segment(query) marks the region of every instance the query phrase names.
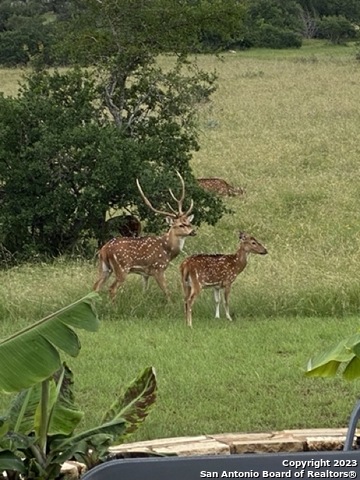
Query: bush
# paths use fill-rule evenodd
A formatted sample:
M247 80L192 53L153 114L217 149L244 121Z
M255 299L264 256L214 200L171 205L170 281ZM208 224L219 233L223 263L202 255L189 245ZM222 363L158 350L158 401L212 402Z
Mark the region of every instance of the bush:
M41 21L35 18L29 18L23 17L21 23L19 20L16 28L0 32L0 64L5 66L12 67L18 65L26 65L32 59L38 56L49 59L47 58L50 41L50 29L47 25L43 25Z
M356 37L356 30L353 24L343 16L328 16L322 18L318 23L317 27L318 29L318 37L329 40L333 44L339 44L344 43L348 40Z
M29 39L27 35L17 32L8 31L0 34L0 41L1 45L0 54L0 64L7 67L12 67L18 65L25 65L29 60L29 52L27 47L27 43Z
M276 49L289 48L300 48L302 44L302 39L301 35L292 31L279 28L269 24L262 24L256 33L256 36L254 40L254 45L258 47L272 48Z

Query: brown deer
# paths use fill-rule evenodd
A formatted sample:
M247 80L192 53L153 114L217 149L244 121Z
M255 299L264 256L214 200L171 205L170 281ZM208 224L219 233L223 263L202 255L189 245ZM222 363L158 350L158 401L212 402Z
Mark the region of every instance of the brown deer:
M98 226L97 237L98 249L108 241L116 236L131 237L139 237L142 230L142 226L140 220L135 216L131 214L124 215L119 215L112 217L105 221L101 220L98 222Z
M239 234L240 243L237 252L233 254L199 254L193 255L187 258L181 263L180 267L182 283L184 293L185 313L187 325L192 327L192 306L196 298L203 288L214 288L214 295L216 306L215 318L220 318L220 302L222 290L224 291L223 301L227 319L232 321L229 311L229 297L232 285L239 274L243 271L247 264L247 256L251 253L265 255L268 250L253 237L241 231Z
M204 189L215 193L219 195L226 196L241 196L245 194L245 190L240 187L235 187L231 185L223 179L215 177L209 178L197 178L198 184Z
M185 196L185 184L181 174L177 172L181 182L182 190L180 199L176 198L170 188L170 196L177 202L178 212L169 205L171 212L155 209L145 195L137 179L136 181L139 191L146 205L154 212L165 216L170 226L169 230L161 236L147 236L135 238L118 237L111 240L102 247L99 253L99 277L94 286L94 291L99 291L113 271L115 279L110 288L110 294L113 300L118 289L123 283L129 273L140 274L144 280L144 289L147 289L149 277L154 277L159 286L169 299L164 273L170 262L179 254L183 247L186 237L195 235L195 231L191 223L194 215L189 215L193 208L193 200L191 200L189 209L184 213L182 209Z
M139 237L141 233L142 229L141 223L137 217L133 215L127 214L129 215L121 215L109 218L106 222L106 228L108 232L113 234L113 235L117 233L124 237Z

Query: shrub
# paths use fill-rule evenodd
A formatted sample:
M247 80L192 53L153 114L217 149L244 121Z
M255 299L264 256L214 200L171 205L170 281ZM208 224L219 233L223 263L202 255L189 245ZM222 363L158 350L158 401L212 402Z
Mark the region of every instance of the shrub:
M302 39L301 35L292 31L283 29L266 23L261 25L259 29L256 34L255 46L261 47L278 49L287 48L300 48L302 44Z
M339 44L344 43L348 40L356 37L356 30L353 24L343 16L328 16L324 17L319 21L317 26L318 30L318 37L329 40L333 44Z
M48 54L48 50L50 42L50 29L47 25L43 25L41 21L35 18L29 18L23 17L21 23L18 19L18 24L14 25L14 28L9 28L5 31L0 32L0 64L5 66L12 67L18 65L25 65L33 58L41 55L45 60L49 61ZM9 27L13 26L9 21Z

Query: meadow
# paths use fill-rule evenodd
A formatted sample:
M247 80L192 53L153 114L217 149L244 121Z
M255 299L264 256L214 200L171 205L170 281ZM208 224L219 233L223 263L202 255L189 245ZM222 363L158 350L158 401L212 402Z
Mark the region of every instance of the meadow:
M83 348L78 359L66 359L74 371L77 400L86 413L83 428L94 426L121 388L146 366L154 365L158 378L158 399L149 417L139 431L129 440L226 432L261 432L281 429L346 426L350 412L360 393L359 381L348 383L339 376L334 379L310 379L303 376L308 358L359 330L360 287L359 256L360 242L359 187L360 67L354 46L335 47L311 43L298 50L275 51L258 50L199 57L200 67L218 72L218 88L210 103L202 106L199 115L201 150L193 155L192 166L196 176L218 176L246 189L245 197L225 200L234 213L225 215L215 227L200 225L196 237L187 240L184 253L168 268L167 277L172 300L169 304L153 281L149 291L143 295L141 279L130 276L112 307L105 291L98 305L101 327L97 334L80 333ZM90 292L97 273L94 262L62 258L50 263L37 262L0 271L0 334L1 338ZM234 322L214 319L214 304L212 291L204 291L194 305L192 331L185 326L178 266L186 254L198 252L234 252L239 229L252 234L268 248L269 256L253 256L234 285L230 301ZM0 88L7 95L15 95L20 71L0 69ZM0 404L5 406L7 399L1 397Z

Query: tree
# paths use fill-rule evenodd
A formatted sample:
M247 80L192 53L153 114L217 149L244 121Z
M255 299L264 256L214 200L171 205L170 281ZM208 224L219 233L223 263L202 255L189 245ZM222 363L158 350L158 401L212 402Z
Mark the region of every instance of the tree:
M247 29L247 37L252 45L260 47L273 48L279 48L300 47L302 43L302 39L300 34L301 28L301 10L299 6L296 2L291 0L284 2L277 0L246 0L247 12L245 22Z
M301 16L303 24L303 32L306 37L310 38L318 36L318 27L326 30L325 35L323 31L319 32L319 38L328 38L332 41L330 37L329 30L334 33L334 40L337 36L336 31L340 32L340 37L345 33L345 38L347 34L346 32L349 28L349 23L346 27L343 18L350 22L352 28L360 22L360 2L357 0L297 0L297 3L301 6L302 10ZM330 23L328 17L333 17ZM336 21L334 17L338 17ZM323 25L323 19L325 23Z
M345 42L348 40L356 37L356 31L354 27L351 22L344 17L345 16L339 15L341 16L326 16L318 21L318 36L325 39L329 40L332 44L340 44Z
M1 110L0 116L2 148L0 152L0 176L3 186L3 196L1 213L2 233L2 244L11 252L17 252L24 256L29 256L35 253L55 255L72 250L79 241L86 242L88 237L97 234L98 225L111 203L111 196L128 193L122 185L127 185L132 177L130 169L137 166L136 145L125 141L111 123L103 125L101 109L96 104L96 84L89 75L78 70L64 74L37 73L30 76L18 99L0 98ZM125 162L129 162L126 181L122 173Z
M148 29L148 40L154 44L158 44L158 49L165 51L173 50L170 43L179 45L179 37L186 47L187 51L219 50L229 48L234 42L238 41L241 30L242 14L245 10L241 3L234 0L192 0L177 2L169 0L158 0L150 2L141 1L115 0L103 2L78 0L48 0L44 1L32 0L13 2L9 0L2 0L0 7L0 63L7 58L6 52L11 46L7 35L2 36L1 32L11 32L13 37L17 39L21 32L16 24L20 17L38 23L37 34L47 31L46 41L44 50L37 55L37 61L53 64L57 50L57 64L69 64L69 55L60 52L58 45L64 38L64 25L67 32L67 22L74 16L79 26L84 25L85 29L94 40L99 38L97 34L93 35L96 24L105 33L110 23L105 24L97 13L103 11L104 15L113 12L119 17L122 26L130 24L129 19L133 20L138 28L136 38L140 38ZM17 57L14 53L18 46L15 41L13 48L13 61L17 61ZM126 27L124 31L134 34L134 29ZM83 52L88 59L89 53L86 48Z
M297 0L303 9L312 12L314 12L315 16L323 17L326 16L337 16L342 15L346 18L353 23L358 23L360 20L360 3L356 0Z
M317 32L317 20L315 12L305 9L302 11L300 15L302 23L302 35L306 38L310 39L315 37Z
M37 18L23 17L20 23L18 18L17 23L10 29L0 33L0 40L1 44L0 55L0 64L7 66L26 65L37 56L41 55L42 61L49 60L50 29L47 25L43 25L42 21Z
M39 1L13 2L6 0L0 4L0 65L13 66L27 64L37 57L41 57L42 61L50 62L49 52L50 46L53 40L52 31L52 23L49 16L50 12L46 11Z
M146 51L143 43L115 47L119 39L108 31L109 41L105 42L102 52L114 52L106 57L99 56L96 68L88 71L76 69L61 73L34 72L28 76L17 99L0 97L0 180L2 187L2 207L0 213L0 241L9 252L26 257L36 254L56 255L72 251L79 246L87 246L91 238L102 239L107 212L111 209L137 209L141 218L149 218L149 227L155 231L160 228L159 222L141 201L135 182L137 176L158 207L165 207L169 186L176 191L178 187L174 171L179 170L185 179L189 196L194 197L197 225L203 221L215 223L225 210L221 201L198 187L191 173L189 162L192 152L199 148L196 125L196 107L207 101L215 88L215 76L199 70L181 56L169 70L162 69L155 61L158 47ZM99 27L93 33L101 36L105 32Z
M151 62L159 53L170 53L185 54L200 50L203 37L208 33L216 34L223 44L235 37L242 25L245 8L238 0L182 0L174 2L173 0L132 0L73 0L73 22L63 22L60 26L67 34L63 36L62 46L72 60L76 59L82 62L108 63L109 55L123 66L130 62L123 62L127 59L136 63L131 67Z

